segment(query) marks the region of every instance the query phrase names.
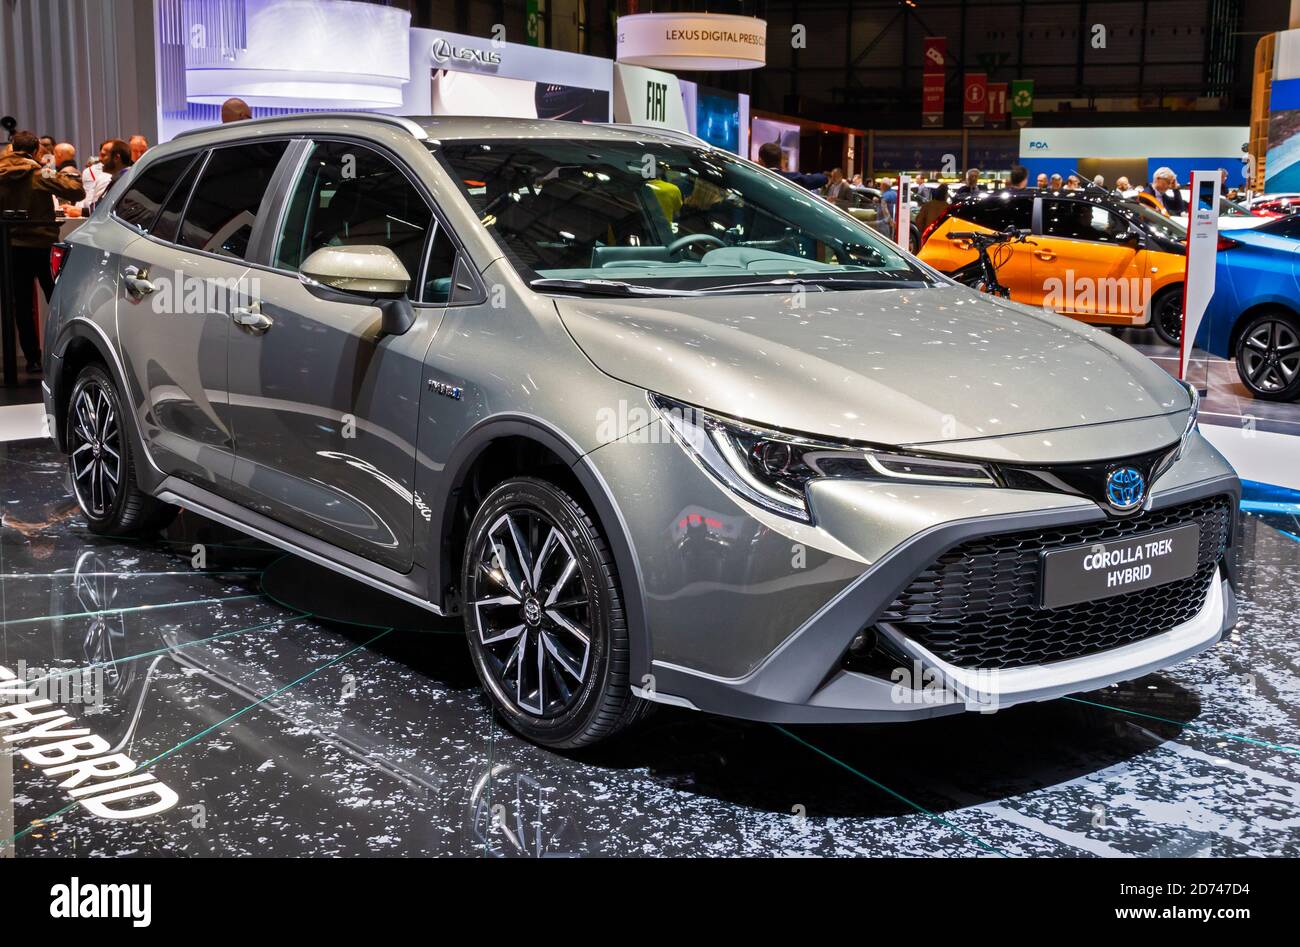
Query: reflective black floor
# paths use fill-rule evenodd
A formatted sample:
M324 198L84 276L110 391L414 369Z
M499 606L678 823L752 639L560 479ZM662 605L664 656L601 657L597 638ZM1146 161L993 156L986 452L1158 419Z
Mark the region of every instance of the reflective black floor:
M138 821L109 821L80 807L55 776L0 748L0 857L43 855L618 855L1300 855L1300 642L1300 543L1252 516L1245 527L1243 615L1238 630L1211 652L1168 672L1073 699L908 725L785 729L665 709L637 732L609 747L567 757L536 749L500 728L478 692L460 630L454 623L419 622L332 574L314 571L246 538L184 514L160 542L117 541L89 535L66 492L61 460L45 443L0 444L0 665L39 681L51 673L93 667L82 694L57 693L68 713L180 795L173 809Z

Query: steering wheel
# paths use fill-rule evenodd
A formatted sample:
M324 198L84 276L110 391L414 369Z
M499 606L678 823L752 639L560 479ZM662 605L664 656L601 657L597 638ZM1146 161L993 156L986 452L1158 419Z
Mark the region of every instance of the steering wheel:
M724 248L726 245L724 241L714 235L705 233L697 233L684 235L672 241L667 247L667 252L670 257L675 257L689 246L698 243L710 243L716 248Z

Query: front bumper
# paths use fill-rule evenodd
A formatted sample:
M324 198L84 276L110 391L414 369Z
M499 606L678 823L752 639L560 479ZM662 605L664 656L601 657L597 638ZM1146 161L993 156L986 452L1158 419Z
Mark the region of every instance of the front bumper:
M941 555L970 540L998 534L1056 530L1110 520L1100 507L1079 497L1033 491L953 487L899 488L842 482L813 489L818 525L796 524L741 504L697 470L698 479L675 467L650 481L674 486L643 500L628 519L650 631L652 661L637 693L650 699L735 717L790 723L838 723L917 719L970 709L985 711L1097 688L1167 667L1213 645L1236 622L1236 601L1225 560L1214 565L1201 600L1188 601L1178 624L1098 652L1043 663L986 670L959 666L879 618L907 586ZM1222 496L1235 512L1241 486L1228 464L1198 436L1185 456L1159 480L1149 505L1155 511ZM855 637L867 630L878 635L893 663L884 669L860 670L845 658ZM663 521L697 524L701 549L664 547ZM686 457L662 447L652 455L638 454L637 477L646 484L646 458ZM805 554L812 569L790 568L791 549ZM617 467L609 446L594 454ZM607 465L605 479L618 483L617 471Z

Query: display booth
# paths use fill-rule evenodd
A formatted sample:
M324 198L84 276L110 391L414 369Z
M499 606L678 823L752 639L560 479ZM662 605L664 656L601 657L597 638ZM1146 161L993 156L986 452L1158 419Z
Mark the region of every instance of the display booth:
M808 173L827 171L834 167L840 167L848 177L862 170L865 131L838 125L810 121L791 116L754 110L750 123L750 137L749 158L757 160L758 150L764 143L775 142L781 146L787 169Z
M220 121L220 104L232 96L244 99L257 117L297 112L340 109L399 110L411 85L411 47L410 13L399 8L340 0L246 0L244 4L229 6L160 2L155 42L158 74L158 138L163 142L188 129L210 125Z
M336 0L247 0L237 18L214 16L211 23L161 16L156 38L159 88L158 137L163 142L186 130L219 122L220 103L231 97L243 98L257 117L322 110L370 110L419 115L487 115L604 122L613 120L615 64L607 59L443 31L410 28L410 13L399 8ZM663 108L666 118L648 123L688 129L677 88L664 91L660 101L641 108Z
M391 110L406 114L471 115L556 119L585 122L608 122L613 118L614 63L601 58L447 32L413 28L410 39L412 82L406 87L400 109ZM430 76L427 84L417 80L423 74Z

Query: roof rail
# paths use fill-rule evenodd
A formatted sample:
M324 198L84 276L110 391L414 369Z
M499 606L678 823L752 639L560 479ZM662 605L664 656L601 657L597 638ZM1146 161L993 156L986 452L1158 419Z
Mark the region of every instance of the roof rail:
M346 111L329 111L325 112L307 112L243 120L235 124L242 128L251 125L262 125L300 118L359 119L382 122L403 129L419 140L426 141L429 137L423 128L408 117L374 112ZM189 129L174 135L172 141L186 137L212 131L223 126L218 125Z

